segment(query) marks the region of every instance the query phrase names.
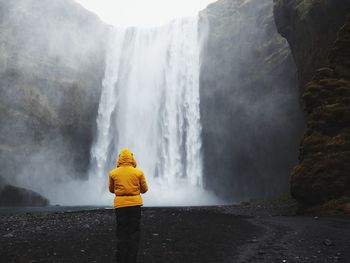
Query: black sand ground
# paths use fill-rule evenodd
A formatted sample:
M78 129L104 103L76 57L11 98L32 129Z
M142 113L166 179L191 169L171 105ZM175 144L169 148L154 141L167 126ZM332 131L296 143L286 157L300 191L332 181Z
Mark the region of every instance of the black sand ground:
M142 234L139 258L139 263L212 262L316 262L350 262L350 218L342 216L334 217L317 217L273 216L268 212L263 212L253 209L245 210L238 206L233 207L181 208L142 208ZM64 212L36 212L11 214L10 210L0 215L0 262L114 262L115 232L115 222L114 211L110 209L95 209L95 210ZM247 214L251 216L242 216Z

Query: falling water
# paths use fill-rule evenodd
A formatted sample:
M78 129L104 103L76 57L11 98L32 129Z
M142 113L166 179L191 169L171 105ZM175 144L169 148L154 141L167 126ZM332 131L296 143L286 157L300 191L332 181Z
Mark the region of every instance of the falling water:
M145 203L149 205L172 205L209 204L211 199L203 189L201 146L201 130L199 104L199 57L198 18L187 18L175 20L164 26L157 28L141 28L113 29L108 42L106 58L106 68L97 121L97 139L91 150L92 162L90 173L90 179L98 181L105 193L108 171L114 166L119 151L124 147L129 147L134 154L138 163L138 167L144 171L150 187L150 191L145 197Z

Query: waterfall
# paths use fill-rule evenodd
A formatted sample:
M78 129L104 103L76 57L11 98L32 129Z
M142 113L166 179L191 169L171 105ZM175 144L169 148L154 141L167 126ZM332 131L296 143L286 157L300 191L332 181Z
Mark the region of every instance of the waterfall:
M114 167L119 151L124 147L128 147L133 152L138 163L138 167L143 170L151 189L144 197L146 205L169 205L208 204L208 194L203 189L201 145L201 131L199 101L199 55L200 51L198 37L198 18L185 18L175 20L166 25L156 28L115 28L110 32L106 54L106 67L97 120L97 136L91 151L91 158L90 179L99 183L103 192L107 191L106 186L108 171Z

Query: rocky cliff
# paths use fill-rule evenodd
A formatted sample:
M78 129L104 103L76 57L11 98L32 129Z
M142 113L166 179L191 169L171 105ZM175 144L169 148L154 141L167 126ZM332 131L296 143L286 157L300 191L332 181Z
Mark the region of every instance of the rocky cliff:
M90 144L92 140L104 69L104 41L107 28L96 16L71 0L0 0L0 116L0 160L1 174L8 182L25 186L37 185L36 191L42 192L43 188L49 187L71 176L83 176L88 168Z
M297 161L298 144L301 137L300 133L303 123L298 96L296 70L288 44L277 32L273 16L273 3L269 0L220 0L208 6L201 12L200 29L202 37L207 39L203 47L200 80L201 117L203 128L204 173L207 188L212 189L221 196L234 201L247 198L277 195L288 190L288 179L290 171Z
M307 207L323 204L327 209L334 203L340 209L347 208L350 201L350 97L350 1L336 0L309 1L299 0L290 1L285 0L275 1L274 11L276 23L280 32L288 41L298 68L301 94L305 110L306 122L306 128L300 149L299 164L293 169L291 179L291 191L293 196L303 205Z

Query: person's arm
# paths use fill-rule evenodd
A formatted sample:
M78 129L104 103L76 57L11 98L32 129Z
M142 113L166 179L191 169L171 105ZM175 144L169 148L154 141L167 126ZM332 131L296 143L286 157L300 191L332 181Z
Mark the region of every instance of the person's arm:
M148 190L148 186L144 175L142 171L140 178L140 191L142 194L147 192Z
M114 190L114 182L113 178L109 175L109 190L111 193L115 193Z

